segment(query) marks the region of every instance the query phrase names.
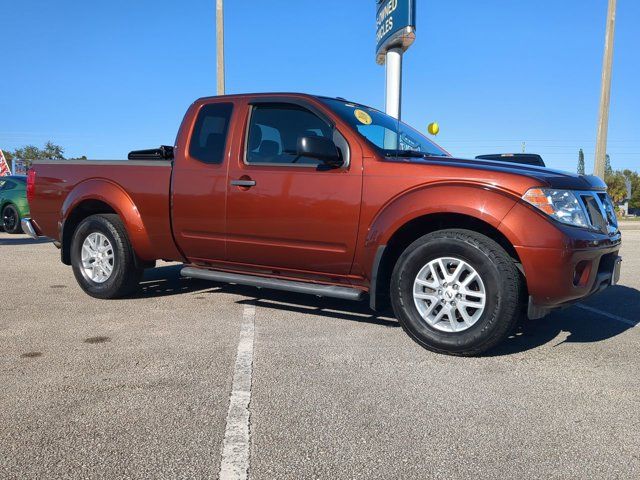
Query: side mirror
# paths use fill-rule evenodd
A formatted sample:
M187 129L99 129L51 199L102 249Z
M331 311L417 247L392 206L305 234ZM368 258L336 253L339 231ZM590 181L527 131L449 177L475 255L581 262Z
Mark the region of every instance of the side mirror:
M330 139L318 136L313 136L309 137L299 137L297 143L297 155L303 157L307 157L319 159L321 161L326 165L332 167L339 167L343 165L343 160L335 143Z

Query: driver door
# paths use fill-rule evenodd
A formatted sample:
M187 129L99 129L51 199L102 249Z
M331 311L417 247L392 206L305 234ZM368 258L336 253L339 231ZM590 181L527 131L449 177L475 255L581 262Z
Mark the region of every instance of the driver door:
M353 261L359 220L362 185L362 159L352 154L346 140L319 110L297 102L261 103L248 104L245 144L231 161L228 174L227 211L227 247L228 261L253 269L285 270L342 276L348 275ZM326 169L318 159L298 157L295 153L298 137L314 135L332 138L342 149L345 162L341 168Z

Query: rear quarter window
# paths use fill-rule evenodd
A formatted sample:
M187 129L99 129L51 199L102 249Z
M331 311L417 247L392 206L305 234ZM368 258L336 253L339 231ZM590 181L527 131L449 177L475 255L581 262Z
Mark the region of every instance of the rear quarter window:
M233 109L233 104L229 103L216 103L204 105L200 110L197 117L192 136L190 140L189 155L193 158L201 162L209 164L220 164L223 162L229 127L231 116Z

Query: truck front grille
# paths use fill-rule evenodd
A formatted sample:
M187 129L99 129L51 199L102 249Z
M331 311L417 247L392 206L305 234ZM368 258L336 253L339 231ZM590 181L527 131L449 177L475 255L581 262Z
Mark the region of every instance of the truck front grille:
M615 214L615 208L609 196L606 192L580 192L578 196L592 228L604 233L613 234L617 232L618 228L617 218Z

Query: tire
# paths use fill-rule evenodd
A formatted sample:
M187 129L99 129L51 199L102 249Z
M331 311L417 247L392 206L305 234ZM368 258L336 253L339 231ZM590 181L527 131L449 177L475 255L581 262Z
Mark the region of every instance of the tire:
M4 229L6 233L13 234L17 234L22 232L20 215L16 207L12 204L8 204L3 208L1 218Z
M522 300L524 292L524 282L512 259L502 247L490 238L473 231L458 229L432 232L413 242L402 254L395 265L391 282L391 298L394 311L405 332L422 347L435 352L461 356L473 356L483 353L503 341L516 326L522 315Z
M117 214L101 214L88 217L81 222L73 234L71 246L71 261L74 274L77 281L83 290L90 296L101 299L112 299L127 296L137 290L143 270L136 266L135 254L129 240L124 226ZM103 255L96 259L93 255ZM86 256L83 260L83 251ZM103 252L95 253L99 250Z

